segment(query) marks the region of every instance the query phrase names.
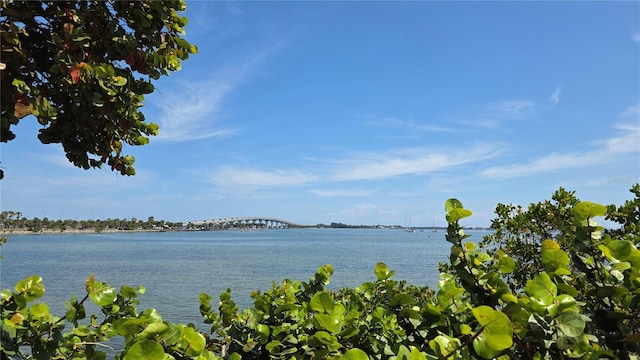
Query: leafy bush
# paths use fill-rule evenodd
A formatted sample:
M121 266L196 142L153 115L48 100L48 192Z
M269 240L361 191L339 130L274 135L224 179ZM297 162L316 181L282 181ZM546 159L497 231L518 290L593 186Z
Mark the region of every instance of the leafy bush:
M601 359L639 359L640 325L640 253L638 249L640 214L640 184L630 189L636 197L620 207L581 202L570 192L560 189L547 201L524 208L499 204L492 225L495 232L485 237L479 246L468 239L459 221L473 214L454 198L444 203L448 225L446 240L451 243L450 264L442 265L437 291L392 280L394 273L382 262L374 267L375 280L356 287L330 291L326 287L333 272L331 265L322 266L308 282L285 280L266 291L252 293L253 307L239 311L228 290L220 295L217 308L212 305L213 296L200 294L200 311L210 328L207 332L198 330L193 324L174 324L166 321L153 309L137 311L137 298L144 290L124 286L119 291L91 277L86 282L87 295L79 302L75 296L67 303L67 312L62 319L51 315L46 304L37 301L44 293L42 279L36 275L20 281L13 290L2 290L2 359L28 356L38 359L106 359L108 340L121 337L124 344L116 359L414 359ZM88 299L99 306L103 314L86 317L84 304ZM607 220L620 224L620 228L606 230L593 219L604 216Z

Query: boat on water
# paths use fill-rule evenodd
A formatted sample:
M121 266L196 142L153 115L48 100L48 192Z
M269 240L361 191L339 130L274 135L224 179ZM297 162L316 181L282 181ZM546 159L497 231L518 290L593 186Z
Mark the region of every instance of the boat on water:
M411 216L408 217L407 225L404 229L404 231L409 232L414 232L416 231L412 228L411 227Z

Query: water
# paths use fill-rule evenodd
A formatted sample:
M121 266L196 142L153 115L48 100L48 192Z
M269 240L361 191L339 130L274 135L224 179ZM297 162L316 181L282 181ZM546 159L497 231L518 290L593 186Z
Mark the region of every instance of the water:
M444 238L444 232L419 231L412 233L399 230L381 229L284 229L280 230L205 232L164 232L142 233L30 235L8 236L9 240L2 248L3 258L0 262L0 287L12 289L20 279L36 274L43 276L46 293L44 298L56 316L64 316L64 302L75 293L80 299L85 293L85 279L93 272L97 279L117 288L121 285L144 286L147 290L141 298L139 309L156 308L166 321L185 323L202 321L198 310L200 293L204 292L216 297L230 287L234 300L241 309L251 306L250 291L271 289L272 280L279 283L284 279L307 281L321 265L331 263L335 270L328 288L353 287L376 279L373 270L376 263L382 260L396 273L394 280L407 280L410 284L435 286L438 275L438 264L448 260L449 245ZM479 240L482 234L478 233L472 239Z

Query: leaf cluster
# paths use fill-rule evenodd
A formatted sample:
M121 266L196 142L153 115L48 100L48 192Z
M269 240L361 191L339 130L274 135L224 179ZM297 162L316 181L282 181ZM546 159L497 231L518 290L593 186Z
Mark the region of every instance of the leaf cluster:
M184 1L21 1L1 0L0 26L2 62L0 68L1 90L0 141L7 142L15 138L12 128L24 118L32 114L42 126L37 137L44 144L57 143L61 144L69 161L76 166L87 169L105 164L124 175L133 175L135 158L122 152L125 145L143 145L149 143L149 136L158 135L158 125L147 121L141 111L144 95L154 92L152 81L181 69L181 63L198 49L184 39L184 27L188 20L178 14L186 9Z

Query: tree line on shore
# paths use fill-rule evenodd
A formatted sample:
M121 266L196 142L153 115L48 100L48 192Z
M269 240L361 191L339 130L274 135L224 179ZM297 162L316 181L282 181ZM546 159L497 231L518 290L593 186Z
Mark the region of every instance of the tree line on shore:
M35 233L45 231L89 231L118 230L143 230L166 229L179 229L183 227L183 222L170 222L163 220L156 220L153 216L149 216L146 221L135 217L118 219L118 218L75 220L77 219L63 219L53 220L46 217L41 218L37 217L32 218L28 218L18 211L4 211L0 213L0 230L5 232L20 231L29 231Z

